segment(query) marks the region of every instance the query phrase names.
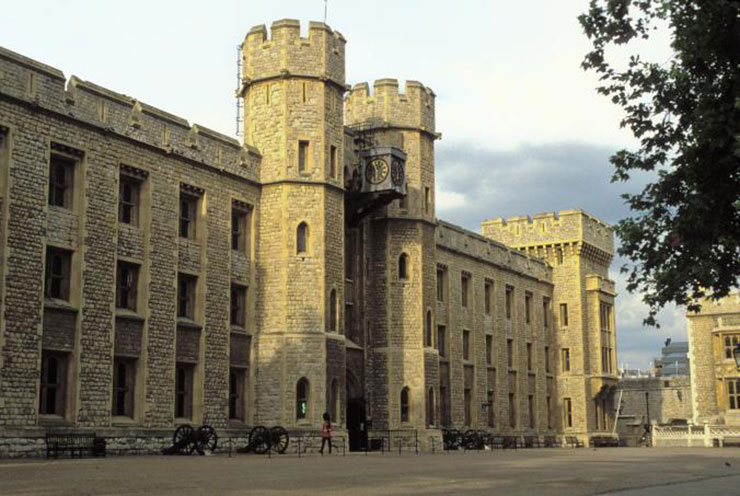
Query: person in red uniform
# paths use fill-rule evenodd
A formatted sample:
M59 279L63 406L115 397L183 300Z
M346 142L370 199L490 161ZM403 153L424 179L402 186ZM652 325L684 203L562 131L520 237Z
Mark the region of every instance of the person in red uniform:
M322 440L320 452L323 456L324 446L328 444L328 451L330 455L332 451L331 438L331 434L332 428L329 414L326 411L323 415L323 421L321 433Z

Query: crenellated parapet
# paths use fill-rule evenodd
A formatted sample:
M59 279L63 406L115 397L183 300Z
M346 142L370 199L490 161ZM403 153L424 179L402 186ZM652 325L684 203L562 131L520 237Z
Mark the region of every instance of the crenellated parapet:
M418 130L430 134L434 138L439 137L435 131L435 95L433 91L416 81L406 81L404 91L399 91L399 82L395 79L381 79L375 81L372 93L368 83L360 83L353 86L345 102L345 124L349 126L359 125L380 128L389 127Z
M73 119L111 134L136 141L161 150L238 176L253 181L257 181L260 156L256 149L241 145L238 140L196 124L190 125L187 120L121 94L73 76L67 81L63 72L0 47L0 95L43 111L55 113L66 119Z
M506 219L498 218L482 221L482 233L485 237L499 241L508 245L522 249L535 249L539 247L546 253L548 248L553 246L570 247L584 253L603 260L607 264L611 262L614 252L613 229L607 224L593 216L580 210L564 210L564 211L539 214L532 216L517 216Z
M269 38L265 25L254 26L247 34L242 46L242 93L247 86L259 81L289 77L303 77L328 81L344 89L345 81L345 38L325 24L318 22L309 22L308 38L301 37L299 20L284 19L272 22Z

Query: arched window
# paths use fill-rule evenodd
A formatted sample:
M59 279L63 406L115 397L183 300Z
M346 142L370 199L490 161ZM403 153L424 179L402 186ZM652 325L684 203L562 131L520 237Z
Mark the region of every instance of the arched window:
M408 254L403 253L399 256L398 263L398 275L399 279L404 280L408 279Z
M306 253L308 250L308 227L305 222L301 222L297 228L297 233L296 250L298 254Z
M433 339L432 334L432 314L431 310L428 310L426 315L425 326L425 346L429 347L433 346L432 339Z
M330 403L328 411L330 412L332 422L339 423L340 405L340 399L339 384L337 379L333 379L331 386L331 392Z
M296 395L296 417L298 420L307 418L309 402L309 381L304 377L297 382Z
M434 425L434 390L431 386L428 390L427 403L427 425L430 426Z
M401 392L400 401L401 399L400 410L401 418L401 422L409 422L409 387L404 387Z
M330 293L329 306L330 306L329 311L329 331L333 332L337 332L337 303L336 290L332 289Z

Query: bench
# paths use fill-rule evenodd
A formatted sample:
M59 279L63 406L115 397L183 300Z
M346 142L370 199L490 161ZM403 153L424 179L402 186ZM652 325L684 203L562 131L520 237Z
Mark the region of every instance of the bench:
M523 436L523 445L522 443L523 448L540 448L541 444L538 436Z
M60 452L69 452L72 459L76 455L81 459L84 451L96 457L106 457L106 442L104 438L97 437L95 433L73 433L65 432L63 433L47 433L45 437L47 459L53 454L54 458L58 458Z
M565 438L565 442L568 447L577 448L583 448L585 444L581 441L575 436L566 436Z
M590 446L594 448L603 447L619 447L619 442L618 438L610 436L594 436L589 439Z
M561 443L560 442L557 438L556 436L544 436L544 440L543 445L546 448L550 448L561 447Z
M504 447L504 437L502 436L492 436L491 439L490 445L492 449L503 449Z
M504 436L503 439L502 449L515 449L515 451L518 447L518 437L516 436Z

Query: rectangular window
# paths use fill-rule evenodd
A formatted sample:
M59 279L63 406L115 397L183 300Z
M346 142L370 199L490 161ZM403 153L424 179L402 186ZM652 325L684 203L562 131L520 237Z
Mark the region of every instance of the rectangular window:
M191 364L176 362L175 381L175 418L191 419L192 415L193 376L194 366Z
M139 222L139 213L140 181L132 177L121 175L119 182L118 221L133 226L138 226Z
M229 419L244 421L245 419L245 396L247 372L246 369L231 367L229 373Z
M444 325L439 325L437 329L437 343L440 357L446 357L446 329Z
M493 281L489 280L485 280L484 285L484 310L486 315L491 315L493 285Z
M513 294L514 288L510 286L506 286L505 303L506 319L511 319L512 317L513 298Z
M493 353L492 346L492 342L493 336L489 335L485 335L486 345L486 364L490 366L493 362L492 353Z
M180 273L178 276L178 300L177 313L178 317L183 317L191 319L195 319L195 298L197 278L194 276Z
M567 303L561 303L560 306L560 321L561 327L568 327L568 312Z
M181 192L180 195L180 218L179 233L180 237L190 239L195 239L196 235L196 221L199 198L196 196Z
M544 350L545 356L545 369L546 373L550 373L550 355L549 348L547 345Z
M136 311L137 309L137 301L139 270L139 265L122 261L118 261L117 266L116 293L116 307Z
M468 426L472 426L472 391L468 388L464 388L464 425Z
M74 172L76 161L68 157L52 153L50 157L49 184L49 192L48 201L49 205L69 209L73 209L73 186Z
M51 247L47 247L46 257L45 280L45 297L69 301L70 297L70 288L71 252L66 250Z
M563 348L561 351L561 359L562 371L565 372L569 372L571 369L570 356L570 352L569 348Z
M493 388L493 382L489 381L489 388L487 392L487 423L488 427L495 427L495 390L491 388Z
M547 427L548 429L552 429L552 420L551 397L547 395L546 400L546 405Z
M531 306L532 294L528 292L526 293L525 294L525 323L530 325L531 321Z
M724 348L724 355L725 359L734 360L733 351L734 349L740 341L740 334L729 334L723 336Z
M249 211L245 209L232 206L231 225L231 246L232 250L238 251L243 253L247 251L249 242Z
M135 375L136 361L132 359L114 357L112 411L112 415L129 417L133 418L134 414L134 397Z
M548 329L549 328L549 324L550 318L549 319L550 309L550 300L547 298L543 298L543 325L544 329Z
M535 421L534 397L534 396L530 394L529 396L528 394L528 408L529 424L530 429L534 429L536 424Z
M563 407L564 427L569 428L573 427L572 404L570 398L563 398Z
M65 410L65 399L68 354L42 350L39 405L39 414L44 415L53 415L64 416Z
M515 393L509 393L509 423L511 428L516 428L517 424L516 400Z
M462 335L463 339L463 359L466 360L470 360L470 331L464 330Z
M307 160L308 162L308 155L309 141L299 141L298 146L298 169L299 173L305 173L308 168Z
M468 308L468 302L469 284L470 276L464 273L461 277L461 304L463 308Z
M336 180L337 176L337 147L332 145L330 148L330 177Z
M514 364L513 351L513 340L511 339L507 339L507 360L508 366L509 368L513 368Z
M736 410L740 410L740 379L728 379L727 381L728 401L729 409Z
M604 303L600 303L600 320L601 330L605 332L610 332L611 310L611 305Z
M424 190L424 205L426 215L431 213L431 190L429 187L425 187Z
M344 329L344 335L356 341L357 338L354 333L353 324L353 306L351 303L345 302L344 319L345 324Z
M244 286L236 284L231 284L230 311L230 323L232 327L246 328L246 314L247 292L247 288Z
M442 268L437 268L437 301L442 302L444 301L444 297L445 293L444 289L445 283L445 275L446 271Z
M532 344L527 342L526 346L527 354L527 367L528 371L532 371L533 369L533 361L532 348Z

